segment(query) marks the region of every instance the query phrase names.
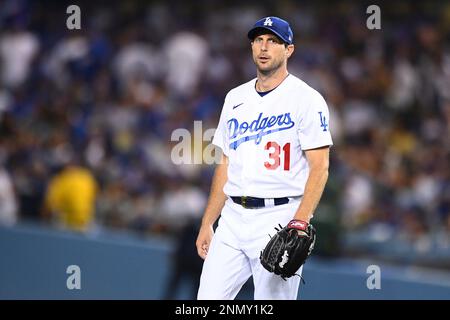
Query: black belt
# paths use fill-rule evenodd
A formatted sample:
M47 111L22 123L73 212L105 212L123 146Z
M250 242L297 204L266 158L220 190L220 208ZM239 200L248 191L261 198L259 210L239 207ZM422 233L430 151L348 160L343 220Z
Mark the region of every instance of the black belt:
M264 198L249 197L245 196L241 197L231 196L230 198L236 203L240 205L245 208L250 209L265 207L266 206ZM286 204L289 202L289 198L285 197L281 197L283 198L274 198L274 205L276 206Z

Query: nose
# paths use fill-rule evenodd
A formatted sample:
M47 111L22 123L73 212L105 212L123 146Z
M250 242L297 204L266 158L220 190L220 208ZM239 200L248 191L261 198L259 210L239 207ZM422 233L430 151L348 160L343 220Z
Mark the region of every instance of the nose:
M267 41L262 41L261 47L261 51L267 51Z

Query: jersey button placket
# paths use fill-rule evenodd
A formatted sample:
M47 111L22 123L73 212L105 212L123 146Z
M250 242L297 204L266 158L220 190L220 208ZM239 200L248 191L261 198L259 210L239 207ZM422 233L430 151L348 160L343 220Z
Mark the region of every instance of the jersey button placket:
M254 140L249 141L245 142L241 145L242 149L241 159L242 167L241 177L242 181L242 190L244 196L248 196L250 191L249 188L252 178L251 173L251 169L254 164L253 160L254 154L253 148ZM248 111L251 116L246 117L246 121L250 124L255 118L259 113L255 112L255 106L250 104L248 107ZM253 135L257 132L251 132L247 131L247 135ZM260 109L258 106L256 109Z
M242 155L242 169L241 176L242 182L243 196L247 196L248 194L248 188L250 179L248 175L249 167L247 149L248 148L244 148Z
M259 176L263 174L262 169L259 165L258 159L257 157L258 153L258 149L261 148L262 141L258 144L256 144L256 140L252 140L247 148L247 153L245 158L246 160L247 166L245 171L248 179L247 187L246 189L249 194L255 194L255 187L258 188L255 184L255 180L258 180ZM264 101L263 97L258 97L257 103L254 107L254 115L253 119L256 119L260 113L263 113L263 117L265 116L264 107ZM258 131L251 133L254 134L258 134Z

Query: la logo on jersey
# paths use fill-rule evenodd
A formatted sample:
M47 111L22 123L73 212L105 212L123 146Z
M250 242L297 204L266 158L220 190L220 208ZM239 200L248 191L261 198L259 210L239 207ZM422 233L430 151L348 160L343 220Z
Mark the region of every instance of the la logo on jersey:
M231 149L236 150L239 145L248 141L254 140L257 145L262 141L262 137L276 132L292 128L295 124L291 117L290 113L281 114L276 116L264 117L263 119L263 113L260 113L257 119L254 120L250 123L245 121L241 122L234 118L227 121L229 132L230 146ZM256 134L243 136L246 132L254 133Z
M271 19L269 18L271 17L267 17L264 22L264 26L272 26L273 23Z
M322 116L322 112L318 112L320 116L320 119L321 127L323 127L323 130L324 132L327 131L328 123L326 121L326 117L324 116Z

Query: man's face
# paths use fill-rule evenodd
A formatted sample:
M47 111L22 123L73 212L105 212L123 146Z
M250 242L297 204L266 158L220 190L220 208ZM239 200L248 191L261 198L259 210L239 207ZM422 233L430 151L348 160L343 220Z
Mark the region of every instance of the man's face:
M251 43L253 59L257 67L258 71L264 74L269 74L274 71L280 68L281 66L286 64L287 60L290 56L294 50L294 46L292 45L285 46L285 45L278 37L273 34L268 33L266 34L257 35Z

